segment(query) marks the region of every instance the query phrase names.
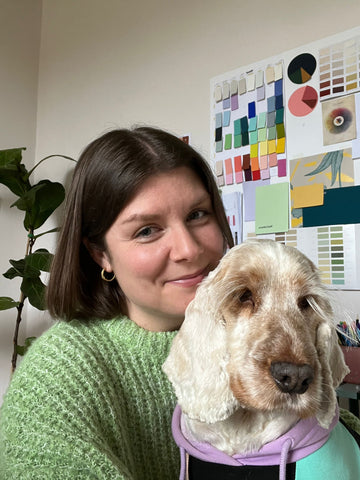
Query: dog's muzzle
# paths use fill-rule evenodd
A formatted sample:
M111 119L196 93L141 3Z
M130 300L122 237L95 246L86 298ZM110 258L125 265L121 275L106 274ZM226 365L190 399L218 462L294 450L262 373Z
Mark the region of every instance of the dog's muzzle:
M271 364L270 371L277 387L284 393L297 394L301 394L305 393L312 382L314 378L314 371L312 367L306 364L300 365L284 362L275 362Z

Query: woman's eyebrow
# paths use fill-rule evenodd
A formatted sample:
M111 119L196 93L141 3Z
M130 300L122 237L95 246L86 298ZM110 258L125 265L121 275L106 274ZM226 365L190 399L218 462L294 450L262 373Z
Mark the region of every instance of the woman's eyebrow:
M122 224L125 224L135 222L145 223L155 221L163 215L160 213L134 213L129 216L122 221ZM188 207L189 211L190 211L194 208L201 206L204 203L210 201L210 196L207 192L195 199Z
M144 223L153 221L157 219L162 215L158 214L142 214L136 213L131 215L122 221L123 224L135 222L142 222L140 223L146 222Z

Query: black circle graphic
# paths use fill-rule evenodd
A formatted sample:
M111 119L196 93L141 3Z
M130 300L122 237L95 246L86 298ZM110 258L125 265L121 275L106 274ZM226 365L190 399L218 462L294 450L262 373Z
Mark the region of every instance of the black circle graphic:
M312 54L308 53L304 53L295 57L289 64L287 73L289 78L293 83L298 84L303 84L309 81L314 73L315 72L317 63L315 58Z

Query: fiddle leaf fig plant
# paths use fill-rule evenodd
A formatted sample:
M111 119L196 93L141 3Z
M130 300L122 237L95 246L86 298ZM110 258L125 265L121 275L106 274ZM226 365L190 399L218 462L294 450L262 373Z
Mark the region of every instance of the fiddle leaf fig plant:
M53 228L40 234L36 232L62 203L65 197L65 192L63 184L44 179L35 184L31 183L30 177L34 170L44 161L53 157L59 157L73 161L76 161L70 157L62 155L51 155L41 159L29 172L22 162L22 152L26 148L13 148L15 149L0 150L0 183L7 187L17 198L11 205L24 212L23 224L25 231L25 257L16 260L12 259L8 260L11 266L3 275L7 279L11 280L17 277L21 278L20 292L18 301L6 296L0 297L0 310L17 309L13 341L14 346L11 363L12 373L16 368L18 355L24 355L35 337L26 338L24 346L18 345L18 340L20 325L22 320L23 310L26 301L39 310L45 310L45 291L46 287L41 278L41 272L49 272L53 255L47 250L43 248L34 251L34 244L39 237L50 233L57 232L60 228Z

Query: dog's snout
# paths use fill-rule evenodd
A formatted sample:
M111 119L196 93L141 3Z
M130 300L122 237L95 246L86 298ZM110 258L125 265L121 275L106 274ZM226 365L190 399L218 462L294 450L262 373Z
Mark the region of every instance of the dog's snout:
M312 382L314 378L314 372L312 367L306 364L298 365L293 363L281 362L272 362L270 369L271 374L274 379L277 386L283 393L297 394L301 394L305 393Z

